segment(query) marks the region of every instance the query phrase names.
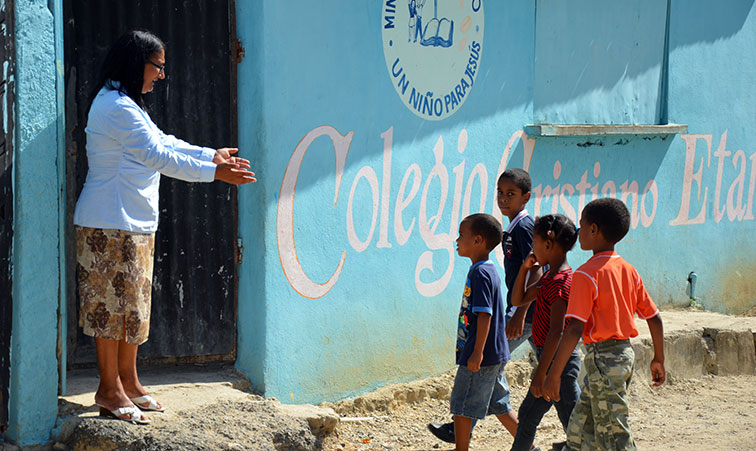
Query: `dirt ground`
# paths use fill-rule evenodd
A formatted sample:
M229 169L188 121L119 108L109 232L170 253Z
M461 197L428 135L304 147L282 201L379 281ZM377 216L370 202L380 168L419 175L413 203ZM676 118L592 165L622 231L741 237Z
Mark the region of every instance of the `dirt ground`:
M67 395L60 399L60 417L50 443L34 450L48 449L211 450L318 450L451 450L453 446L436 440L426 429L427 423L449 421L448 400L453 382L454 370L436 377L389 386L356 398L322 406L335 408L342 421L331 435L316 437L306 420L289 416L281 411L277 402L250 392L247 379L231 366L164 367L139 369L142 383L169 408L165 413L148 415L154 422L148 426L134 426L125 422L98 417L93 401L93 392L97 385L96 369L68 372ZM756 363L750 335L756 330L756 318L727 316L709 312L669 311L663 313L667 344L678 350L676 356L667 355L669 364L676 362L678 369L666 384L657 388L650 387L647 374L637 371L630 391L631 425L639 450L756 450ZM720 361L719 370L730 370L730 376L701 376L702 350L689 351L673 343L674 337L708 329L739 331L745 342L732 341L729 351L732 358ZM479 423L474 432L472 450L509 450L513 440L494 417ZM512 404L516 410L527 392L531 367L527 360L509 362L507 372L512 391ZM536 443L544 451L565 438L553 408L544 419L538 431ZM698 374L682 374L688 366L679 363L694 361L698 357ZM0 450L16 451L17 447L0 443ZM649 335L640 322L640 341ZM746 354L733 353L733 346L747 350Z
M698 379L672 380L658 388L651 388L646 381L634 380L630 394L631 426L639 450L756 450L756 376L705 376ZM390 415L382 414L355 421L342 421L335 434L325 439L323 449L334 450L452 450L454 446L435 439L426 429L427 422L448 422L448 399L427 399L421 402L399 406ZM470 449L487 450L508 450L513 440L495 418L487 418L476 427ZM552 444L564 440L565 436L553 408L543 420L538 430L536 444L544 451L552 448ZM512 385L513 406L518 407L528 390L524 385ZM446 377L451 385L453 372Z
M633 380L630 393L631 427L639 450L756 450L756 375L712 376L676 374L660 387L651 387L647 377L638 373ZM432 386L427 390L430 395L415 403L398 403L391 413L383 412L370 413L355 407L348 401L332 405L344 418L334 434L324 440L324 449L362 450L375 449L416 450L451 450L453 446L437 440L426 429L426 424L450 421L447 390L452 389L454 370L440 377L425 380ZM707 328L756 331L756 308L745 316L732 316L698 310L666 308L662 313L665 326L665 334L668 338L678 334ZM495 418L487 418L476 427L471 444L471 449L488 450L505 450L511 448L512 438ZM554 408L546 416L539 427L535 444L545 451L551 449L553 443L566 440ZM517 410L528 389L529 368L525 362L512 362L513 368L508 369L512 394L512 405ZM644 321L638 321L640 338L650 336Z

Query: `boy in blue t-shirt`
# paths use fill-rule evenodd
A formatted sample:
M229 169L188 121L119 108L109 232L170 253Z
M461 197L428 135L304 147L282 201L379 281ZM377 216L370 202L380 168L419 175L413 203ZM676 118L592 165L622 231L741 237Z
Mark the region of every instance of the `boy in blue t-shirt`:
M501 174L497 182L497 205L502 214L509 219L509 225L503 234L502 247L504 254L503 264L505 271L505 280L507 291L505 317L506 315L506 335L511 353L526 341L530 341L531 347L535 350L531 336L532 332L532 321L535 302L528 307L517 308L512 306L511 295L513 286L523 262L532 250L533 231L534 221L525 208L531 196L531 178L525 170L518 168L513 168L505 171ZM454 423L448 423L440 424L432 423L427 426L432 435L446 442L455 443Z
M460 223L457 251L460 256L471 258L472 265L468 273L459 316L456 352L456 362L459 366L450 398L450 410L453 416L457 451L468 450L473 419L480 420L493 413L514 437L517 427L517 419L510 405L510 393L504 370L505 365L509 358L509 350L506 337L506 321L499 276L489 254L500 242L502 235L501 225L493 216L478 213L468 216Z

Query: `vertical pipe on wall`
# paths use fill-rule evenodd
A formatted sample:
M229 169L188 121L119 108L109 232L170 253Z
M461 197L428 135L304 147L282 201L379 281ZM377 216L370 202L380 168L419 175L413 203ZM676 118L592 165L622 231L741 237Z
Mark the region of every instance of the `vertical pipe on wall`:
M532 32L532 53L530 62L533 69L531 81L530 103L529 120L531 124L536 123L535 118L535 104L534 100L535 92L536 67L537 39L537 31L538 6L539 0L535 0L533 8L533 17L532 21L533 25Z
M658 124L663 125L668 124L668 103L669 99L668 95L669 83L669 49L670 19L671 0L667 0L666 14L665 31L663 56L660 80L659 103L659 107Z

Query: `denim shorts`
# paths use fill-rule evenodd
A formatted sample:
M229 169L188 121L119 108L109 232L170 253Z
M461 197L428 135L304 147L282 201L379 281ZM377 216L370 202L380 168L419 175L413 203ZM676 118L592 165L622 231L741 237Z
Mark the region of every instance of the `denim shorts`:
M475 419L484 419L486 415L498 415L505 414L512 410L510 403L510 393L504 370L505 362L495 365L481 366L479 371L471 372L467 366L459 365L450 399L450 408L451 414Z

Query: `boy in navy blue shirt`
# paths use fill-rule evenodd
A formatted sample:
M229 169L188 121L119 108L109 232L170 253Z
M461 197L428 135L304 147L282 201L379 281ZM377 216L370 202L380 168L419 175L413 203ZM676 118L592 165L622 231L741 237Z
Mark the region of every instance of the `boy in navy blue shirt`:
M459 316L456 352L456 362L459 366L450 398L450 410L453 417L457 451L468 450L473 419L480 420L493 413L514 437L518 421L511 408L509 388L504 371L505 364L509 359L509 349L507 344L505 311L501 295L501 283L496 269L489 257L490 252L500 243L502 232L500 223L493 216L478 213L467 217L460 224L456 250L460 256L471 258L472 265L468 273Z
M514 168L503 172L497 183L497 203L501 213L509 218L509 225L504 233L502 244L504 255L505 281L507 288L507 337L509 341L510 350L513 351L526 340L530 340L532 346L532 321L534 310L534 302L528 307L513 307L511 299L513 287L521 266L525 259L530 253L532 248L534 221L525 207L531 197L531 179L528 173L522 169Z

